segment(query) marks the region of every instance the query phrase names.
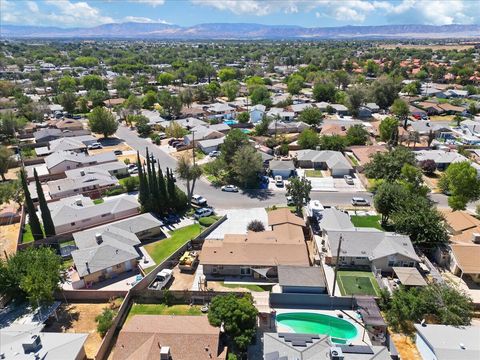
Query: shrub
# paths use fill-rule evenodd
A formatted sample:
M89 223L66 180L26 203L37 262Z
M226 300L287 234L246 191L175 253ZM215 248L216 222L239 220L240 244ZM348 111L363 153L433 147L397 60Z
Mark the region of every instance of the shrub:
M256 232L260 232L265 230L265 227L262 221L258 220L253 220L248 224L247 228L248 230Z
M208 227L215 223L217 220L213 217L202 217L204 218L200 218L199 221L200 225L205 226L203 227Z
M117 188L109 190L108 189L105 193L105 196L113 196L122 194L128 191L126 189L125 187L119 187L121 188Z
M95 319L97 323L97 332L102 336L100 337L104 337L112 325L115 314L112 310L108 308L104 308L102 313L98 315Z
M125 188L127 192L131 192L137 189L139 184L139 180L138 176L134 176L136 177L131 177L125 178L122 182L122 184Z
M125 158L124 161L125 164L128 165L131 163L129 158Z
M436 169L436 165L435 161L431 159L426 159L428 160L421 161L419 165L422 171L425 173L430 175L434 173Z

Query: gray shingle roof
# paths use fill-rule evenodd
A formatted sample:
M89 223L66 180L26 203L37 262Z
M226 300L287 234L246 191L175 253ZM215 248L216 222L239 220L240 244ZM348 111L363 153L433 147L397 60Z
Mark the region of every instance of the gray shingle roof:
M62 151L53 153L45 158L45 162L48 168L50 169L59 164L65 161L69 161L83 165L107 163L108 162L117 161L116 155L112 152L108 152L96 154L90 156L84 153L78 153L67 151Z
M340 229L344 230L354 230L354 226L350 219L350 216L346 213L335 208L327 208L322 213L322 217L319 223L321 229L326 231L331 230L336 230Z
M325 278L323 268L319 267L312 267L290 266L278 266L278 277L280 286L289 286L312 287L325 287Z
M271 160L273 161L270 161L269 166L270 170L288 170L292 171L295 170L295 166L293 162L294 161Z

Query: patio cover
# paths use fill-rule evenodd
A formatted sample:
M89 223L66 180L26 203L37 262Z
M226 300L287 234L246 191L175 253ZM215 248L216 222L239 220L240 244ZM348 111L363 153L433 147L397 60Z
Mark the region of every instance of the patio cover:
M427 284L423 277L417 269L412 267L393 267L394 272L402 284L406 286L427 286Z
M251 268L251 270L266 278L268 278L267 273L274 267L265 267L263 268Z
M387 325L386 324L381 314L377 304L374 298L369 296L355 296L355 300L358 308L359 313L362 315L363 322L368 326L379 326L383 327Z

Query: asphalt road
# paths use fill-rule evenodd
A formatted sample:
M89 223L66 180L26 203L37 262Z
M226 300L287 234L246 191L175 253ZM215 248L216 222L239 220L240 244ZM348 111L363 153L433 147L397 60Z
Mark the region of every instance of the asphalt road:
M268 190L252 190L235 193L226 193L213 186L207 180L201 179L197 181L194 192L205 197L210 205L218 209L265 207L273 205L285 204L285 190L272 191ZM136 132L123 125L120 125L116 134L118 138L122 139L130 146L145 156L147 146L150 153L156 157L164 171L168 167L172 169L176 169L176 160L146 139L139 137ZM311 192L311 199L322 201L321 203L328 206L333 205L350 205L352 196L356 196L365 198L371 202L372 200L372 194L367 192L345 193L339 192ZM446 196L439 194L432 194L431 199L436 202L438 207L448 207ZM185 190L185 185L181 180L178 180L176 184Z

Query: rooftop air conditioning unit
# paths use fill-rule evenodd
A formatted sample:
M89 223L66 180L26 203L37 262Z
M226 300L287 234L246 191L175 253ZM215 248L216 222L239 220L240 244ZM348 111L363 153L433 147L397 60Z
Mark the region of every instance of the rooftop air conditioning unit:
M341 348L337 347L331 347L330 350L330 359L333 360L343 360L344 358L343 352L342 352Z
M101 244L103 242L102 235L101 233L97 233L96 232L95 237L97 244Z
M473 233L472 236L472 241L477 244L480 244L480 233Z
M166 346L161 346L160 351L160 360L171 360L171 358L170 347Z

